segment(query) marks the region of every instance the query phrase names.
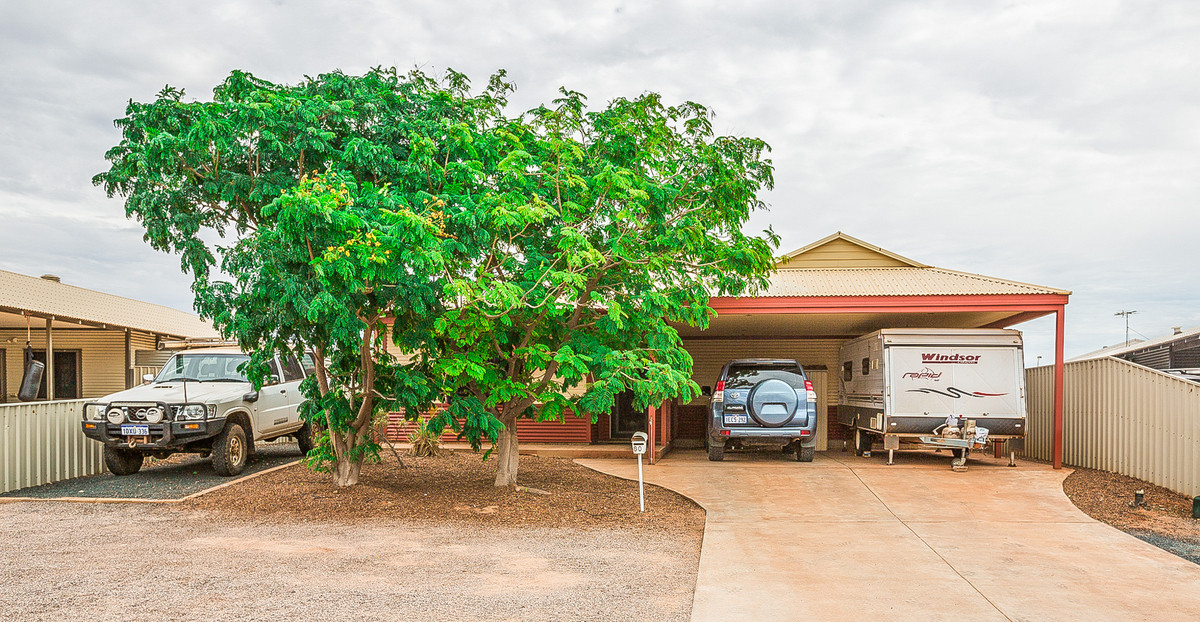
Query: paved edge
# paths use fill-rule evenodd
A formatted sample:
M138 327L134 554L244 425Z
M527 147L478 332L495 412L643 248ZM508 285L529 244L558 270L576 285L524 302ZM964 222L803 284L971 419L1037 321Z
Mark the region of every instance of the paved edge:
M184 502L204 495L300 463L300 459L244 476L185 496L177 499L151 499L129 498L93 497L66 497L50 498L28 497L0 497L0 504L26 502L90 503L103 504L175 504Z

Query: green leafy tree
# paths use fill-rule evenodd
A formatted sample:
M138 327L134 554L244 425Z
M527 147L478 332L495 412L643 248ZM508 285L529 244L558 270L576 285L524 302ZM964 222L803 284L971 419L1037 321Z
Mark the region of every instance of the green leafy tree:
M105 155L112 167L93 179L111 195L124 196L127 215L141 222L152 247L181 255L182 268L192 275L197 310L253 354L250 374L261 383L270 357L306 346L315 349L319 373L303 383L305 420L324 426L325 438L308 457L312 465L333 470L337 485L355 484L362 461L378 455L369 427L376 411L405 407L415 414L438 393L420 351L429 351L431 321L438 316L447 272L443 262L474 243L471 230L449 239L444 232L442 201L429 192L475 187L474 170L457 164L475 159L472 139L481 125L496 117L510 88L498 73L483 92L471 96L465 76L451 72L440 82L419 72L376 69L362 76L327 73L292 86L277 85L236 70L214 90L213 101L185 101L183 91L167 87L150 103L129 102L125 117L117 121L123 140ZM389 330L391 341L414 357L401 365L384 350ZM434 162L445 179L430 180Z
M468 439L494 438L497 461L496 486L516 485L518 468L517 419L551 420L610 412L619 393L629 391L642 409L675 397L692 400L700 390L691 380L692 362L674 326L706 326L713 311L708 305L710 295L739 293L764 284L773 264L774 233L753 237L741 232L752 210L764 207L757 194L772 184L772 168L760 139L714 136L709 111L695 103L666 107L655 94L616 100L600 111L587 111L583 95L565 90L552 107L539 108L491 132L504 138L494 149L504 157L493 166L485 190L469 197L445 197L448 231L483 231L481 243L463 249L470 261L458 261L448 285L447 309L437 321L441 349L433 359L435 374L449 381L452 406L438 422L457 427L456 419L463 416Z
M143 223L151 246L180 254L183 268L193 275L198 310L255 352L252 371L262 375L264 358L309 344L332 365L305 384L307 419L325 424L330 434L309 460L333 468L341 485L355 482L359 464L378 451L366 428L371 410L408 406L413 414L436 395L446 398L449 408L430 425L452 428L476 447L493 442L498 460L497 486L516 483L518 418L552 419L609 412L619 392L632 391L640 407L675 397L690 399L698 393L675 325L705 326L712 313L708 298L761 286L772 264L773 233L758 238L741 232L773 174L762 140L714 136L707 109L693 103L668 108L653 94L587 111L583 95L565 91L555 104L513 119L503 113L510 87L499 73L480 94L470 95L466 77L451 72L444 81L379 69L358 77L333 72L284 87L235 71L206 102L183 101L183 93L167 87L153 103L131 103L118 123L124 139L106 155L112 167L95 178L110 194L125 196L127 214ZM382 349L386 331L412 361L400 365Z
M251 375L262 377L272 353L294 351L302 344L315 350L317 373L304 379L302 417L326 433L306 458L311 466L333 472L337 486L357 484L362 462L379 458L371 424L378 411L406 410L415 413L425 410L438 394L418 361L400 365L386 349L390 329L392 342L409 351L427 348L442 289L442 226L435 204L416 211L388 188L344 180L333 172L304 179L261 212L268 223L222 251L222 270L237 277L201 286L198 306L251 351Z

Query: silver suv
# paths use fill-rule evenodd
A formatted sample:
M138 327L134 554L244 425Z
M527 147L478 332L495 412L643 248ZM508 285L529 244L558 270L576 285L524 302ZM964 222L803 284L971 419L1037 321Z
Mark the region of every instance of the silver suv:
M301 451L307 453L313 446L311 425L301 420L297 411L304 400L299 390L300 381L313 370L311 355L271 360L271 379L256 392L240 368L250 357L236 348L222 347L190 350L176 353L155 377L146 376L147 384L106 396L83 406L82 432L87 436L103 443L105 465L114 475L131 475L140 469L146 455L163 458L178 452L199 453L203 456L211 455L214 469L220 475L236 475L242 471L254 450L254 443L289 436L296 437Z
M815 390L796 360L766 359L738 359L730 362L724 366L711 397L706 438L709 460L721 461L727 449L740 449L753 445L781 445L785 451L794 451L797 461L812 462L815 450L815 432L817 420Z

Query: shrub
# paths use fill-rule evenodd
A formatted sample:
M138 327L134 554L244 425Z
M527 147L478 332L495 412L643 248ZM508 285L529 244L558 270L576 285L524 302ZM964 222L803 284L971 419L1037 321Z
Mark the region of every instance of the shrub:
M412 447L411 452L418 457L435 457L440 447L440 440L437 432L430 428L428 418L421 418L417 420L417 430L409 434L408 438Z

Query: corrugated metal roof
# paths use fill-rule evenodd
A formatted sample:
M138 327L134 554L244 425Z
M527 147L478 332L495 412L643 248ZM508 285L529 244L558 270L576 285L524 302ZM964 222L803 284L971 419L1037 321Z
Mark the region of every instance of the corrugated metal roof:
M217 336L216 330L198 316L171 308L87 289L41 278L0 270L0 310L17 313L27 311L38 316L47 316L181 337L208 337Z
M758 295L763 297L866 296L974 295L1041 294L1071 294L1068 291L934 267L877 267L863 268L781 269L772 274L770 286Z
M1129 343L1107 347L1071 358L1067 362L1095 359L1121 355L1168 344L1177 341L1183 341L1200 336L1200 327L1149 340L1134 340Z

